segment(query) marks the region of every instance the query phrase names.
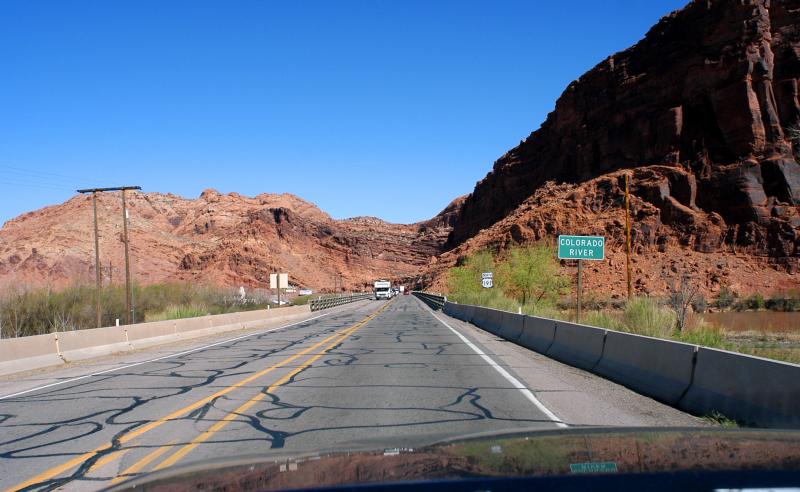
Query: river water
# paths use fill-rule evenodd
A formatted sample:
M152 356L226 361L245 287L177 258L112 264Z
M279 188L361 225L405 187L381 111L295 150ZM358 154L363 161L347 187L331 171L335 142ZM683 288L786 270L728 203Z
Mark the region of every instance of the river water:
M746 311L738 312L725 312L705 313L701 315L703 319L729 332L762 331L774 333L800 333L800 312L753 311Z

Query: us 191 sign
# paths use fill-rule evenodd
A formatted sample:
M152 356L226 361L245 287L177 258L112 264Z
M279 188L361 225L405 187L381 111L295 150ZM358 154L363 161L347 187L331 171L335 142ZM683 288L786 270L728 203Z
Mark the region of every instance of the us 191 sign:
M492 288L493 286L493 273L491 272L486 272L482 273L482 284L483 288Z

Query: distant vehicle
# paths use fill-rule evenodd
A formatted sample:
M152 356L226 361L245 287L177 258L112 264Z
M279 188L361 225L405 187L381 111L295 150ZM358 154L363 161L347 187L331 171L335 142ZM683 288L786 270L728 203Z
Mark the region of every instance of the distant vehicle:
M391 299L392 295L391 282L383 280L379 280L374 282L374 292L375 300L385 299L386 300Z

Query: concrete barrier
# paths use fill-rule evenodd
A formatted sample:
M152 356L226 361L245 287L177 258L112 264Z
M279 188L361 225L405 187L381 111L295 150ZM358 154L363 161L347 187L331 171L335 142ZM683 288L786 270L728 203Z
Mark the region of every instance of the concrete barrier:
M489 308L488 310L483 328L492 333L496 335L501 336L500 334L502 327L504 311Z
M300 320L309 316L311 312L309 306L293 306L283 308L170 320L65 332L0 340L0 375L4 375L61 364L67 361L79 360L199 337L267 325L277 326L285 322Z
M546 355L567 364L586 370L591 370L601 358L606 330L557 320L555 331L554 341Z
M523 331L525 317L524 315L507 312L503 312L501 325L498 332L498 335L507 340L515 342L518 341Z
M32 336L6 339L0 340L0 375L5 375L64 363L57 350L57 342L55 334L44 334Z
M131 347L126 338L124 329L120 327L109 327L92 329L58 332L60 350L63 358L67 361L81 360L117 352L129 351Z
M697 352L694 379L688 391L678 404L679 408L698 415L707 415L717 411L726 417L754 425L768 427L800 427L800 366L793 364L734 353L710 348L700 347Z
M476 310L475 306L467 305L464 308L463 321L468 322L472 322L475 316Z
M519 338L518 343L522 346L534 351L544 354L550 347L554 341L556 321L551 319L528 316L524 316L523 330Z
M474 309L473 315L470 322L481 328L485 328L488 322L489 309L487 308L475 306Z
M463 321L465 312L465 305L450 303L452 302L446 302L443 308L443 312L447 315Z
M592 372L623 385L637 392L674 406L690 385L691 381L693 358L696 347L693 345L608 330L602 357Z

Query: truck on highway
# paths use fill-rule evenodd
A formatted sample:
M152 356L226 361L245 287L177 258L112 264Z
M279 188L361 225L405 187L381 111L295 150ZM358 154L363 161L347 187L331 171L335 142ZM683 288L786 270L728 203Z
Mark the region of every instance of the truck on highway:
M386 301L392 297L391 282L384 280L378 280L374 282L374 292L375 300L385 299Z

